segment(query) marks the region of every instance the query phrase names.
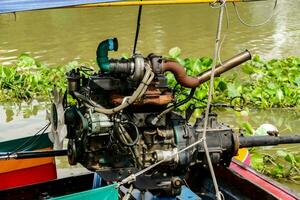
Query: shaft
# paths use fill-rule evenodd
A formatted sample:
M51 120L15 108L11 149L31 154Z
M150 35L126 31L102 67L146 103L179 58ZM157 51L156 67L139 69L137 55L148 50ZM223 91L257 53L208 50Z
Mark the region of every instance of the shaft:
M53 150L51 151L33 151L15 152L16 153L8 152L0 152L0 160L18 159L33 158L49 157L60 156L65 156L69 153L68 152L67 150Z
M287 144L300 143L300 135L291 135L287 136L277 136L279 137L273 136L252 136L244 137L246 136L240 137L239 138L239 146L240 148L247 147L266 146L271 146L281 144Z

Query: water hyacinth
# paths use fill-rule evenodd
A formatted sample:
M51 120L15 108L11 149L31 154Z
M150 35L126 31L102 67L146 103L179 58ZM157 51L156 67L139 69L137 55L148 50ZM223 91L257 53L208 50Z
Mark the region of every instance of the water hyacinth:
M300 107L300 58L290 57L285 59L264 61L258 56L254 56L253 59L240 67L215 79L215 85L214 102L218 102L229 103L233 98L242 96L246 100L246 104L251 107L260 108L285 107ZM14 66L0 66L0 101L5 101L10 100L16 101L36 99L45 99L49 98L49 93L55 84L58 88L66 88L66 81L65 73L71 69L80 66L78 62L72 62L68 65L53 67L49 67L40 63L26 54L21 54ZM182 64L185 68L188 75L196 76L212 66L212 59L207 57L197 58L180 58L181 51L180 48L176 47L169 51L169 57ZM204 83L196 90L194 98L188 103L178 108L183 112L191 103L198 107L202 107L206 105L208 89L208 83ZM189 93L189 89L185 88L181 88L177 85L173 75L168 72L168 82L176 91L178 101L184 99Z
M23 54L19 56L18 60L15 65L11 66L0 66L0 101L17 101L37 99L43 99L45 100L49 98L50 91L53 89L54 85L60 88L66 88L65 73L72 68L73 68L79 64L74 62L64 66L52 67L51 68L45 65L40 63L26 54Z
M275 108L300 107L300 59L295 57L291 57L279 60L275 59L264 61L257 55L251 60L236 69L234 69L220 77L215 77L214 91L214 102L230 102L233 98L241 96L245 99L248 106L258 108ZM212 59L206 57L198 58L188 58L182 59L180 56L181 51L177 46L169 51L170 57L185 66L188 75L196 76L205 70L211 67ZM207 97L208 83L204 83L195 91L195 99L190 102L191 103L201 107L205 105ZM183 88L180 90L176 90L180 100L184 98L188 93L188 89ZM176 82L172 74L168 74L169 82L170 85L175 86ZM188 104L181 106L180 110L185 110L188 106Z

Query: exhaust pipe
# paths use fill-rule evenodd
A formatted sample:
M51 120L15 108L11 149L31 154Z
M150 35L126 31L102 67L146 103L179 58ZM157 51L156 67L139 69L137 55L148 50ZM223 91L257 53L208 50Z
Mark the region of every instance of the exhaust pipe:
M164 72L169 71L173 73L177 82L181 85L188 88L195 88L199 86L201 84L209 80L210 80L212 71L213 70L209 69L202 73L197 77L191 77L187 75L183 66L176 62L172 61L166 61L165 63L164 61L162 68L162 72ZM249 51L245 49L245 51L235 56L216 66L214 76L216 77L233 68L251 59L251 55Z

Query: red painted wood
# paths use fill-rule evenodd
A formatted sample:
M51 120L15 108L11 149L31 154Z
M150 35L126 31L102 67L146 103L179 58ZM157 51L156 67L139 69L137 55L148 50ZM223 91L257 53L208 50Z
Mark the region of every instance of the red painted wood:
M261 175L255 172L247 166L244 166L234 162L231 162L230 166L229 168L242 176L242 177L268 192L274 196L279 199L286 200L295 200L299 199L297 198L288 191L283 188L279 187L278 185L272 184L273 183L269 180L268 180Z
M17 170L5 173L1 173L0 176L0 190L16 187L21 186L33 184L47 181L52 180L57 178L56 168L55 164L51 163L47 163L49 164L46 164L34 167L27 168L25 169Z

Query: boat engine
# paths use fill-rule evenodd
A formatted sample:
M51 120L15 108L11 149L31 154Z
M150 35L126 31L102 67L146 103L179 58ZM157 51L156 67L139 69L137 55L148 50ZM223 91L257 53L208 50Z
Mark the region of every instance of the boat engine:
M83 70L72 70L67 74L68 84L68 92L77 101L77 105L65 106L65 122L67 126L68 150L68 158L71 165L79 163L88 169L98 173L107 181L116 181L121 180L129 175L147 167L159 161L164 160L162 164L152 169L143 175L138 177L134 183L136 188L143 189L164 191L170 195L175 195L180 192L181 178L187 171L189 166L200 163L204 168L206 164L205 153L202 143L171 158L177 152L200 139L203 133L203 117L198 118L193 126L189 125L188 120L174 111L175 108L188 101L197 86L210 79L211 70L204 72L198 77L191 77L187 76L183 67L177 63L152 54L146 57L136 53L130 58L108 59L108 51L116 51L118 47L117 38L106 40L100 43L97 50L97 62L100 68L100 72L94 72L89 77ZM206 138L212 161L215 165L228 165L238 149L238 138L230 127L217 121L216 114L211 113L209 117L209 125ZM185 100L178 103L172 89L167 85L166 71L173 73L178 83L184 87L191 88L191 95ZM222 66L217 66L215 72L216 76L250 59L250 53L246 51L224 62Z

